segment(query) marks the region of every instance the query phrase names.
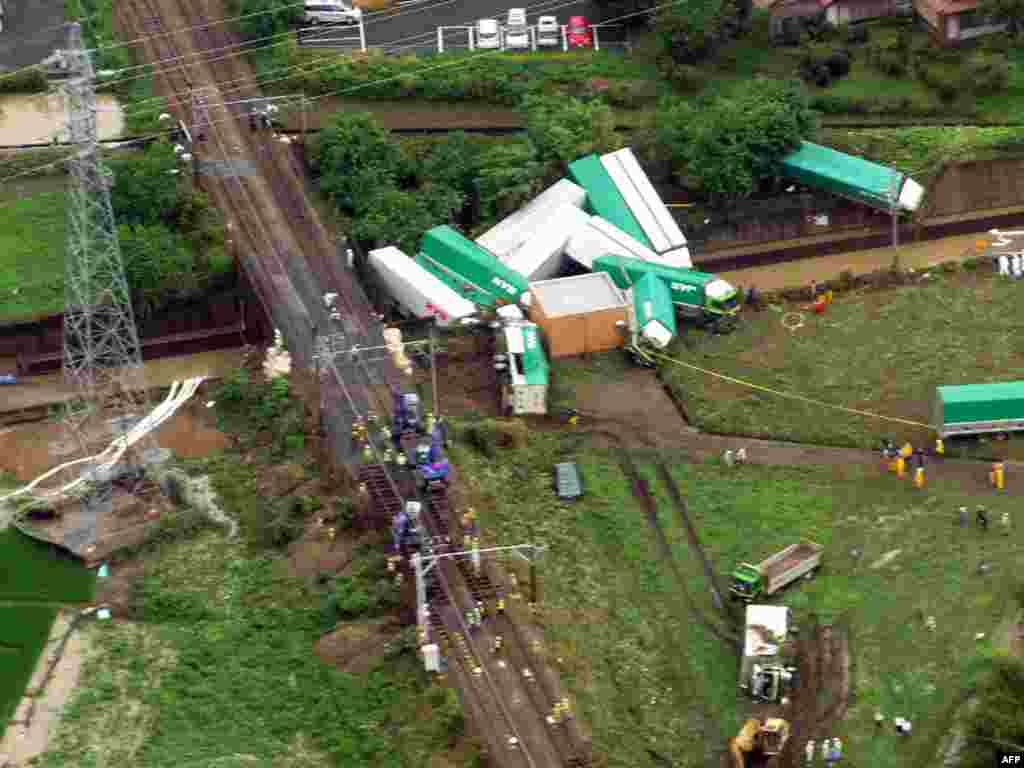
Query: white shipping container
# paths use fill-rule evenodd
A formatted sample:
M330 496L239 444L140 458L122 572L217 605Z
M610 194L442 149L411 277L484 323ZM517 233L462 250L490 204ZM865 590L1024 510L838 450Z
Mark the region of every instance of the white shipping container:
M543 192L526 205L507 217L476 239L477 243L500 258L509 254L535 233L537 229L537 218L546 216L552 208L568 205L581 209L586 201L586 193L583 188L566 179L562 179Z
M658 255L660 261L674 267L692 269L693 265L691 256L688 247L684 246Z
M664 203L630 148L625 148L613 154L618 157L619 163L629 176L636 188L644 199L670 244L669 248L677 249L687 244L686 237L679 227L673 215Z
M657 255L625 233L597 216L591 216L588 226L582 228L571 237L565 247L565 254L587 269L593 269L593 260L603 255L616 255L633 258L656 259Z
M601 162L625 201L630 211L656 252L660 253L671 249L673 245L657 220L642 192L638 189L631 175L621 164L619 153L613 153L601 157Z
M379 275L393 297L403 309L418 318L437 317L439 326L446 327L458 319L476 314L477 310L474 304L454 291L396 247L389 246L369 252L369 261Z
M556 277L560 272L566 243L573 234L589 224L589 216L580 209L570 205L564 205L548 211L542 219L538 217L533 236L527 240L502 260L505 265L526 277L530 281L539 281Z

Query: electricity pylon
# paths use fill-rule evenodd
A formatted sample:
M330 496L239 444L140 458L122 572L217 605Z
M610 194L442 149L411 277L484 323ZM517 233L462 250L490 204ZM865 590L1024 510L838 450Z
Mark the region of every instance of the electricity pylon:
M110 200L112 174L98 156L94 70L89 52L84 49L79 23L69 24L68 55L70 76L65 85L70 140L78 149L68 162L69 183L66 250L66 296L63 325L63 376L75 393L64 409L66 446L86 458L105 448L113 434L123 434L151 409L144 384L141 351ZM136 449L157 447L151 438L136 444ZM92 488L102 494L109 484L102 482ZM133 462L131 451L125 455L129 463Z

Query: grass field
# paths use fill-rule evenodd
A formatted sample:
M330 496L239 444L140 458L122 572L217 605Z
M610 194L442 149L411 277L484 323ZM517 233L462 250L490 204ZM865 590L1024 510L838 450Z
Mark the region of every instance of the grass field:
M65 196L59 192L46 192L0 206L0 320L9 320L58 312L63 308L65 212Z
M684 325L685 343L677 338L668 354L696 366L776 390L833 404L925 424L930 422L934 386L1024 379L1024 352L1018 318L1019 286L1011 281L993 278L988 267L977 271L933 276L928 283L868 293L838 294L826 313L818 317L801 306L787 306L784 311L803 310L805 326L791 333L782 326L782 309L746 313L736 333L716 337ZM665 362L666 381L681 396L695 425L708 431L822 444L876 447L882 435L929 445L929 430L846 413L765 393Z
M948 724L948 705L993 649L973 638L976 632L990 632L1013 602L1008 587L1019 570L1020 528L1007 538L996 531L963 530L953 524L956 505L978 503L939 481L923 496L892 479L826 470L746 467L727 473L718 465L688 463L682 456L667 457L716 572L726 574L740 561L757 562L801 537L810 537L827 547L821 576L783 592L781 602L791 607L797 624L813 610L825 621L841 618L852 626L857 700L840 729L850 764L889 768L927 763ZM565 660L565 681L609 766L655 766L646 756L650 748L680 765L712 765L711 755L738 726L746 708L737 697L737 658L688 615L683 590L710 615L710 600L702 598L703 574L649 461L637 461L662 501L658 516L687 584L678 584L657 561L650 529L628 490L614 457L571 436L532 432L529 447L518 452L502 449L491 462L458 444L452 452L465 477L472 477L473 496L485 529L496 543L533 542L550 546L540 570L548 636ZM551 463L571 457L579 463L587 496L574 505L557 502L550 489ZM890 717L903 714L916 724L908 742L876 736L871 719L877 706ZM873 570L872 563L894 548L902 550L890 565ZM985 498L990 511L1013 510L1005 500ZM974 575L981 558L995 566L988 578ZM934 634L923 628L928 614L937 618ZM859 560L849 555L853 546L863 550Z
M85 603L92 598L96 574L70 559L57 556L51 548L26 536L12 528L0 532L0 601L52 602L57 603Z
M254 554L245 544L226 545L220 532L203 532L195 539L166 542L149 554L139 599L139 623L97 623L84 630L93 634L94 655L62 723L55 744L40 763L51 768L144 764L148 768L267 765L275 768L333 766L348 768L427 765L432 755L444 751L461 728L461 716L442 690L430 685L421 663L404 640L396 640L366 674L348 674L319 662L312 649L323 629L321 596L288 575L283 556ZM228 514L238 515L237 505L256 503L242 492L251 485L256 469L228 456L212 467L216 487L223 492L225 482L239 487L221 496Z
M52 606L22 605L18 606L0 605L0 625L3 629L3 635L0 641L0 722L5 726L17 707L26 686L30 681L40 654L46 643L52 625L57 613L57 608Z

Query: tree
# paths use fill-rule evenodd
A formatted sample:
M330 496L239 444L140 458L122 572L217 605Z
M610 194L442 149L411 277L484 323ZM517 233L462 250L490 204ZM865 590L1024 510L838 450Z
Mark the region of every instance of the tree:
M194 256L183 238L160 223L152 224L126 224L119 226L118 233L127 282L133 297L133 305L144 318L174 298L186 296L198 289L202 275L196 273Z
M748 24L751 14L751 0L695 0L695 2L667 7L655 14L654 25L657 39L663 55L676 65L695 65L714 55L718 48L729 39L736 36Z
M729 95L693 104L675 101L663 102L659 107L657 122L658 143L671 160L676 171L691 184L698 186L715 203L724 203L749 196L761 181L777 175L780 160L799 146L802 140L813 137L816 127L816 116L798 82L760 78L745 84Z
M392 186L383 188L379 187L360 201L352 226L352 235L360 240L379 241L396 246L408 253L414 253L424 232L437 225L451 222L452 211L461 207L464 199L459 192L450 188L429 186L422 190L404 191Z
M470 140L465 132L459 131L448 135L433 147L422 163L421 179L426 183L455 190L467 195L473 193L477 170L482 150L481 144Z
M533 96L527 98L524 105L527 112L527 136L536 149L536 158L543 163L556 161L566 164L580 157L593 153L605 153L618 147L620 143L615 131L615 117L611 107L600 101L584 102L574 98L560 98Z
M1011 36L1017 38L1024 36L1024 0L982 0L977 9L976 13L990 17L1001 23L1007 23L1007 33Z
M1024 662L1017 658L1009 656L997 656L991 660L991 667L980 683L977 692L978 705L966 719L966 745L960 756L959 768L979 768L996 764L996 756L999 751L1022 750L1024 743Z
M541 181L543 166L538 160L536 150L529 140L520 142L507 142L494 146L481 155L477 174L477 187L480 203L482 220L493 221L515 210L532 197Z
M405 163L400 150L387 131L378 125L369 113L339 113L333 125L322 131L315 163L320 175L319 185L322 192L333 200L340 209L350 212L356 209L358 200L377 187L387 188L396 187L405 173Z
M172 173L178 165L172 146L164 140L150 144L143 152L125 158L111 161L114 183L111 189L111 202L116 221L120 224L141 224L172 223L176 214L179 190Z
M243 37L248 40L261 39L284 33L294 26L302 17L302 6L287 0L241 0L239 7L239 27Z

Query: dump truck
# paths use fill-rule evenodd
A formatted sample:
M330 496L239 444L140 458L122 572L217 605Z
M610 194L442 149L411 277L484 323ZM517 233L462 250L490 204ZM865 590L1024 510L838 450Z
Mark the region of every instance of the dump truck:
M810 578L820 565L823 546L808 540L802 540L801 542L791 545L757 565L743 563L734 570L730 592L733 598L749 602L763 596L770 596L792 582L801 577Z
M1024 381L937 387L933 405L933 427L937 435L943 439L953 436L1002 433L1024 430Z
M740 670L739 687L748 692L753 699L766 702L778 702L792 688L797 668L787 663L788 615L789 609L783 606L747 605L743 656Z
M789 738L790 728L788 721L778 718L762 720L752 718L747 720L737 736L729 742L730 751L733 761L733 768L746 768L754 762L747 757L758 754L768 757L779 755Z
M713 325L722 330L728 330L733 326L741 308L738 289L716 275L685 268L671 267L616 255L604 255L593 260L593 270L607 272L620 290L630 288L647 274L652 274L667 283L673 303L678 313L701 324Z

